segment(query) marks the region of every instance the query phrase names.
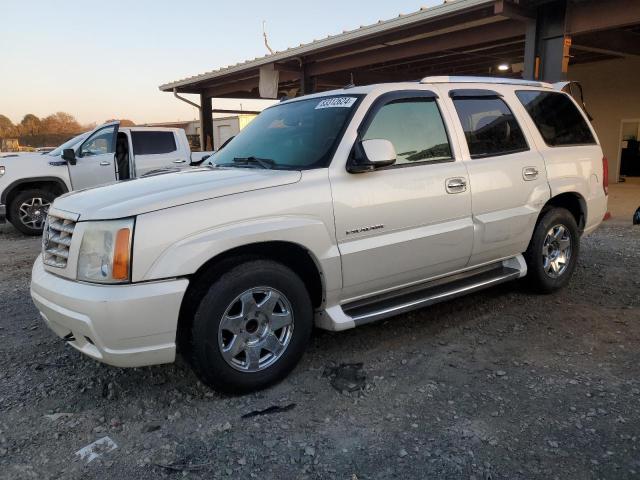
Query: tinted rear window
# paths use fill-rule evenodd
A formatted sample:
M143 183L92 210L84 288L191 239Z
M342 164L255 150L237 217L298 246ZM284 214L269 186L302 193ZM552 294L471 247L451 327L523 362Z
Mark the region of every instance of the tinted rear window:
M173 132L139 131L131 132L132 138L133 150L135 155L143 155L168 153L176 151L177 149Z
M546 143L551 146L559 146L589 144L595 144L595 140L584 118L567 95L561 93L537 91L519 91L515 93L526 109Z
M480 158L490 156L504 155L527 150L528 146L522 131L512 112L504 101L496 97L463 97L454 99L454 104L465 134L471 158Z

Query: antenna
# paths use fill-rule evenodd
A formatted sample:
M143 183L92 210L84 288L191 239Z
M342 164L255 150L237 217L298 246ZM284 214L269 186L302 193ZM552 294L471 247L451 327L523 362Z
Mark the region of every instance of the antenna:
M264 43L270 54L273 54L274 52L273 50L269 45L266 30L266 22L264 19L262 22L263 35L264 39Z

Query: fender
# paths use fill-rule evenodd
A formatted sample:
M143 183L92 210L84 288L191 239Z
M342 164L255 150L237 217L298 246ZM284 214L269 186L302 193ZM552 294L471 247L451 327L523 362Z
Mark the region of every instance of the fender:
M577 194L581 197L583 201L590 196L589 193L591 189L589 184L585 178L575 176L577 177L566 177L551 179L549 180L549 184L551 192L551 197L554 197L563 193L572 193Z
M578 197L585 219L585 221L588 217L588 208L586 199L589 198L590 186L585 180L584 178L578 177L566 177L555 179L549 182L551 191L551 199L563 193L570 193Z
M340 255L332 234L321 219L302 216L277 216L248 220L231 224L217 226L189 236L174 243L162 251L158 256L148 255L142 251L140 256L134 247L134 262L133 281L145 281L166 278L172 278L191 275L209 260L233 248L269 241L278 241L295 244L307 250L319 269L324 285L330 285L333 289L342 287L342 277ZM141 257L155 257L147 264ZM148 219L144 216L139 218L140 223ZM141 240L138 245L144 244L145 240Z
M59 177L43 176L41 177L33 177L23 178L16 180L10 184L5 188L0 196L0 203L5 205L8 196L15 188L22 184L45 182L54 183L60 187L62 193L66 193L70 191L70 187L61 179Z

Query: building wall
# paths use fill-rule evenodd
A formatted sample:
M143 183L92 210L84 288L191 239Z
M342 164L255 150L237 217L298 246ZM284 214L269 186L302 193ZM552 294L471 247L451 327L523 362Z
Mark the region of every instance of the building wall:
M239 129L241 130L245 128L257 115L255 114L240 114L239 116L238 114L239 122Z
M218 150L223 143L231 137L236 135L240 130L238 116L229 117L213 118L213 146L214 150Z
M214 140L214 150L219 149L222 144L232 136L236 135L258 115L252 114L241 114L232 116L213 118Z
M187 123L184 127L185 133L189 136L195 135L199 135L200 121L198 120L194 120Z
M569 69L568 78L581 82L584 89L587 109L594 119L593 124L596 130L604 152L609 161L611 181L618 181L619 167L619 138L622 119L640 118L640 58L625 58L625 59L605 61L573 66Z

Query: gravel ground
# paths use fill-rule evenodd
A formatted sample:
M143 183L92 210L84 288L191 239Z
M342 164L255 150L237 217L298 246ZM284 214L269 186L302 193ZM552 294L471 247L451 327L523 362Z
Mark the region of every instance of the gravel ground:
M301 363L285 381L269 390L240 397L224 397L201 385L183 362L165 366L125 370L98 364L65 345L42 324L28 294L31 263L39 250L39 239L22 237L9 226L0 226L0 450L0 478L140 478L313 478L364 479L388 478L507 479L623 479L640 477L640 228L609 223L584 241L577 273L568 289L550 296L532 296L517 282L373 325L338 334L318 331ZM362 362L367 376L365 390L348 394L336 392L324 372L339 362ZM77 450L107 435L118 447L87 464L74 455ZM289 410L246 418L241 416L253 411L294 404Z

